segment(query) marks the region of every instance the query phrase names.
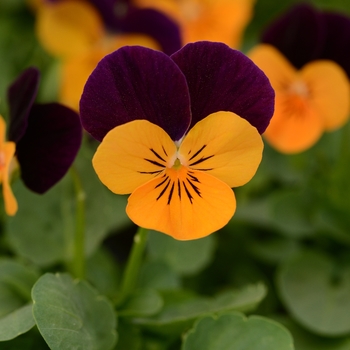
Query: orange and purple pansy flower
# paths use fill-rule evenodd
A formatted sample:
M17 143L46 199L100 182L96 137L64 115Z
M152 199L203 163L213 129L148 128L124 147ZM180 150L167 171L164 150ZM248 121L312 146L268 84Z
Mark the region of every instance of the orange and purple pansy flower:
M284 153L296 153L304 151L316 143L325 131L332 131L344 125L349 118L350 106L350 87L349 83L350 69L350 18L336 13L321 12L307 4L301 4L294 7L270 25L262 35L262 43L253 49L249 54L250 58L265 72L276 92L276 99L275 114L271 123L265 134L266 140L278 150Z
M11 166L14 157L16 157L20 170L21 177L26 186L33 191L40 194L46 192L63 177L73 162L81 144L82 136L82 129L79 116L72 110L57 103L38 104L34 103L37 94L39 83L39 71L32 67L25 70L11 85L8 90L9 116L9 123L7 141L5 141L6 126L4 121L1 117L1 146L0 153L6 165L1 174L4 194L5 208L8 215L14 215L17 210L17 203L9 186ZM10 146L13 152L7 151Z
M158 51L142 47L124 47L107 56L100 62L87 81L80 103L82 126L95 138L101 142L93 159L93 165L101 181L116 194L131 194L128 201L127 214L139 226L160 231L180 240L185 240L201 238L223 227L231 218L235 211L236 205L234 194L231 188L243 185L253 177L261 160L263 145L260 134L266 129L273 113L274 93L266 76L253 62L241 53L221 43L199 42L187 45L170 57Z

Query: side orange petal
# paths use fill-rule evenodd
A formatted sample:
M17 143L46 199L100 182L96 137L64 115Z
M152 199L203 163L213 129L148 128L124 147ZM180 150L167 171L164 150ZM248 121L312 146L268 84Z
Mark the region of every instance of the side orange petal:
M113 192L117 194L127 194L132 192L138 187L159 175L168 166L172 166L176 157L176 146L167 133L160 127L145 120L135 120L116 127L107 133L97 150L93 158L93 166L100 180Z
M270 124L264 134L265 139L276 149L281 152L289 154L301 152L306 150L316 143L323 133L324 125L322 118L315 111L306 100L296 96L290 96L287 94L276 94L275 105L275 112Z
M329 131L334 130L344 125L349 118L350 106L350 86L349 81L345 72L339 65L332 61L322 60L318 60L305 65L300 72L301 76L308 86L310 90L310 102L312 106L319 114L323 120L325 129Z
M248 53L248 57L266 74L269 79L272 86L276 92L276 95L280 91L284 91L296 78L297 74L296 70L282 54L276 49L272 45L262 44L258 45L249 52Z
M12 216L16 214L18 207L17 201L13 193L9 183L10 168L14 155L16 146L14 142L6 142L3 146L2 150L5 162L2 172L2 188L4 200L6 214Z
M256 128L251 125L248 121L231 112L217 112L210 115L197 123L189 132L185 137L179 149L179 158L182 164L192 169L197 170L204 171L226 183L230 187L235 187L243 185L249 181L255 174L262 158L263 144L262 139Z
M191 240L204 237L218 230L227 224L235 212L236 207L236 203L234 194L230 187L223 182L208 174L198 171L193 171L184 167L177 169L172 168L167 170L161 175L136 189L130 196L126 210L128 215L133 222L142 227L159 231L169 235L178 240Z

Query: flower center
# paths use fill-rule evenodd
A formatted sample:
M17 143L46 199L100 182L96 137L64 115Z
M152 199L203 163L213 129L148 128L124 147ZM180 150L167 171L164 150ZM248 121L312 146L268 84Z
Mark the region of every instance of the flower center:
M292 95L296 95L299 97L307 98L308 97L310 92L308 87L306 83L304 81L300 80L296 80L290 85L288 89L288 93Z

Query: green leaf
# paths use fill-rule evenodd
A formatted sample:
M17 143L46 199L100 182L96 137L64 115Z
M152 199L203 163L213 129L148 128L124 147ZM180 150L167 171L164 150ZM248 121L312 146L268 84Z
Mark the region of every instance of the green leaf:
M118 311L119 316L130 317L138 317L149 316L159 312L163 305L163 299L157 291L150 289L142 289L137 291L133 292L127 300Z
M67 274L55 274L47 273L40 278L34 286L32 292L32 297L34 302L33 311L34 317L40 332L47 343L52 350L76 349L97 350L107 350L112 348L116 340L116 317L112 306L106 298L98 294L90 285L83 281L75 281Z
M32 304L30 304L20 308L0 319L0 341L5 341L10 340L28 331L35 325L35 321L33 317L32 310Z
M71 208L69 202L67 202L67 187L67 177L43 195L36 194L27 189L21 181L16 181L12 187L18 202L19 209L16 216L7 218L7 238L12 247L17 254L26 258L38 265L49 265L63 260L67 253L66 249L67 243L65 237L67 222L70 218L64 215L66 212L71 213ZM68 235L72 234L68 231Z
M151 231L149 234L148 249L151 260L156 261L161 261L166 263L177 273L185 275L191 275L197 273L206 267L211 261L215 252L216 242L213 235L198 240L186 241L179 241L159 232Z
M111 298L116 297L118 290L119 283L120 277L120 269L112 255L105 249L101 248L86 260L86 278L92 285L98 289L100 293L107 296Z
M350 337L342 338L331 338L321 337L311 333L299 326L294 322L290 319L281 318L277 317L276 320L284 325L291 333L293 337L296 349L301 350L350 350Z
M232 312L216 317L210 316L200 319L193 328L185 337L181 350L248 350L270 350L274 349L283 350L294 350L293 340L289 332L281 325L276 322L266 318L258 316L253 316L246 318L243 314Z
M282 265L277 275L277 285L282 299L285 305L295 320L313 332L327 336L341 336L350 333L350 320L349 316L350 312L350 266L345 266L338 264L326 255L315 252L304 252Z
M83 143L76 160L74 164L81 179L83 189L86 195L86 243L85 248L88 255L94 252L101 243L110 233L129 225L131 222L127 215L125 210L127 202L127 196L116 195L100 182L92 166L92 158L97 147L98 143L86 138Z
M139 286L142 288L153 288L157 290L165 290L178 289L181 283L179 277L167 264L160 262L153 261L155 262L148 262L143 265L140 272L139 281Z
M16 310L32 299L30 293L32 287L38 278L39 276L37 272L32 269L13 260L2 258L4 259L0 259L0 318Z
M210 310L211 313L216 312L220 312L232 310L246 312L254 310L267 294L267 288L261 283L254 285L250 285L246 286L239 290L232 290L220 293L212 300Z
M141 325L154 332L165 334L179 334L191 326L197 318L207 314L234 310L243 311L250 311L255 308L258 304L266 295L266 288L261 284L245 286L240 290L233 290L222 293L213 298L207 298L187 293L183 291L163 292L162 295L164 299L164 306L160 313L152 317L146 318L136 318L134 322Z

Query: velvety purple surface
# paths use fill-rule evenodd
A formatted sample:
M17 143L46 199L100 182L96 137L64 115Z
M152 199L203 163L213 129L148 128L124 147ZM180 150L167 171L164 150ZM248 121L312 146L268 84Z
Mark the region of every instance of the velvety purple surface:
M322 52L320 58L330 59L334 61L344 68L347 74L350 79L350 18L344 15L339 14L335 13L328 13L323 13L323 18L326 29L326 37L324 43Z
M310 4L303 3L295 6L272 23L265 31L262 36L262 42L270 44L274 46L285 55L296 68L300 68L307 63L313 60L320 59L329 59L334 61L344 68L349 78L350 76L350 18L342 14L331 12L323 12L314 7Z
M40 74L39 70L33 67L30 67L23 72L9 87L7 93L10 117L9 119L8 134L8 139L17 143L25 133L27 127L29 114L35 100L38 91Z
M185 75L189 88L191 99L192 121L192 126L197 122L214 112L221 111L231 111L246 119L262 133L264 132L268 125L273 114L274 108L274 92L266 76L251 60L241 53L228 47L227 45L221 43L205 42L197 42L185 46L171 57L180 68Z
M28 188L38 193L43 193L49 189L63 177L73 162L81 144L82 136L82 130L80 120L78 114L72 110L57 103L35 105L32 107L28 120L28 125L25 134L19 141L16 146L16 153L20 166L22 179Z
M118 50L102 59L87 81L80 102L80 113L83 127L95 138L101 141L107 132L117 126L136 119L145 119L162 127L174 141L180 139L188 128L191 118L189 93L185 77L170 57L161 52L138 46L127 46Z
M321 14L308 4L304 3L295 6L272 23L269 26L262 35L261 41L272 45L282 52L296 68L300 68L308 62L319 57L324 42L325 34L325 30Z

